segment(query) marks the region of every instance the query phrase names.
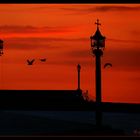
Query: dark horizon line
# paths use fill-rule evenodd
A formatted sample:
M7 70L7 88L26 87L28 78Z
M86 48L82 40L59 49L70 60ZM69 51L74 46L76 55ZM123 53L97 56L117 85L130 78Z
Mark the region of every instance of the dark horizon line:
M31 93L36 94L38 94L39 91L41 91L41 93L44 92L46 92L47 95L47 92L46 91L60 91L58 92L63 91L76 91L79 89L48 89L46 90L42 89L44 90L40 89L21 89L23 90L15 89L3 89L1 90L0 88L0 94L3 94L4 91L6 95L6 93L17 91L16 92L18 91L23 93L20 94L22 94L30 92L29 94L33 94ZM106 104L110 103L124 105L140 105L140 103L136 103L132 102L131 103L129 102L110 102L102 101L102 103L108 103ZM95 99L90 99L89 102L96 102Z

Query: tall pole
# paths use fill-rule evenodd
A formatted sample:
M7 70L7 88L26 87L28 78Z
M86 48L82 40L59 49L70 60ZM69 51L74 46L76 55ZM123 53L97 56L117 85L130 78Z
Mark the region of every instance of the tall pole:
M95 55L96 59L95 57L96 61L95 63L96 67L96 73L95 71L96 77L96 126L99 127L102 125L102 119L101 104L101 50L97 49Z
M4 55L3 54L3 40L0 40L0 56ZM1 62L1 72L0 73L2 74L2 61ZM1 80L1 84L2 82L2 75L1 75L0 74ZM2 87L2 84L1 85Z
M101 96L101 56L103 55L103 51L105 47L105 37L101 35L99 28L99 25L101 25L99 22L98 18L96 23L95 21L95 24L97 24L97 29L94 35L90 37L91 41L91 44L92 52L95 56L95 65L96 69L95 72L96 90L96 125L97 127L101 127L102 123L102 112L101 105L102 101Z
M96 55L95 53L96 59L96 102L99 103L101 102L101 59L100 50L97 50Z
M78 90L80 90L80 71L81 67L78 63L77 67L78 73Z

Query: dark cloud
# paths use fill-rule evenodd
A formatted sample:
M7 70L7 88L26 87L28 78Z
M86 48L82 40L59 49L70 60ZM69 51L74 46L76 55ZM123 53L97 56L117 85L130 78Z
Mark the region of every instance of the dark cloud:
M38 6L38 4L32 5L28 4L19 4L17 7L17 4L8 4L4 5L2 8L1 6L1 11L0 12L26 12L24 13L33 11L36 12L34 11L39 11L51 9L54 8L52 6L44 4L43 3L41 7L40 3ZM24 5L25 7L22 6ZM9 8L10 7L12 8Z
M33 49L33 48L35 49L40 48L55 49L59 49L61 47L65 47L61 45L61 43L66 42L71 42L69 43L74 42L72 43L76 42L79 42L86 41L88 45L90 45L89 41L91 40L88 38L62 38L50 37L52 38L48 37L18 37L20 38L16 37L12 37L14 38L5 38L4 40L4 44L5 48L14 49ZM124 43L129 44L131 43L136 44L140 44L140 41L138 40L123 40L112 38L107 38L107 41L109 41L117 43ZM80 57L80 55L82 55L86 57L89 54L90 50L89 52L85 50L86 51L78 51L78 49L75 53L75 50L73 53L73 51L68 53L67 55L73 55L75 57L76 55Z
M56 27L47 27L49 26L41 27L27 26L22 26L12 25L14 26L10 25L2 25L4 26L0 26L0 33L43 33L58 32L70 32L75 31L68 27L60 27L62 26L58 27L60 26Z
M27 41L31 42L29 41L36 42L47 42L45 41L52 42L56 42L54 41L58 42L62 42L65 41L63 42L67 41L65 42L70 41L70 42L75 41L73 42L77 41L75 42L80 41L88 41L89 43L90 39L89 37L85 38L87 37L83 38L85 37L81 38L66 38L52 37L12 37L11 38L3 39L7 41L8 41L12 40L10 41L14 40L13 41L19 40L17 41ZM114 38L106 38L106 41L113 42L118 43L116 42L121 43L140 43L140 40L126 40Z
M115 70L122 70L126 71L133 70L137 71L140 70L140 55L140 50L127 50L124 49L120 50L114 50L104 51L104 54L102 58L102 68L105 63L108 62L112 63L113 67L111 67ZM85 66L90 66L95 67L95 57L93 57L90 51L90 50L74 50L72 51L62 52L60 56L62 58L66 58L59 61L56 60L52 62L50 62L50 64L61 65L76 65L78 63Z
M4 42L4 48L9 49L14 49L18 50L16 49L21 50L19 49L24 50L31 50L40 48L49 49L53 49L55 48L56 49L60 47L58 46L51 45L51 43L49 43L49 41L44 38L7 38L9 39L5 39Z
M91 61L85 60L84 59L82 60L74 59L76 60L73 59L69 60L65 59L65 60L58 61L56 60L52 61L48 61L47 64L54 65L67 65L71 66L69 65L73 66L77 66L77 64L80 64L82 66L89 66L93 64Z
M31 33L32 32L36 32L37 28L36 27L28 26L18 26L14 25L16 26L8 25L2 25L4 26L0 26L0 32L3 33L29 33L27 32Z
M83 41L87 41L90 39L82 38L67 39L65 38L55 38L39 37L32 37L24 38L26 37L21 38L23 37L17 38L17 37L15 38L8 38L4 39L4 48L11 49L24 49L22 50L31 49L36 49L40 48L53 49L58 49L64 46L61 45L61 41L62 42L72 42ZM56 43L59 42L60 44Z
M70 41L89 41L89 38L61 38L57 37L59 38L53 37L49 38L51 37L31 37L29 38L23 38L23 39L35 41L48 41L48 42L52 41L50 42L54 41L55 43L55 41L59 42L66 41L67 42L68 41L72 42ZM17 37L17 39L18 39L18 38Z
M115 6L101 6L94 8L90 8L89 11L93 11L91 10L96 11L102 12L113 11L135 11L140 10L140 6L131 7L129 6L117 6L113 5Z
M76 8L79 6L74 5L73 8L67 8L63 7L65 6L61 7L61 4L60 7L62 8L57 7L50 6L48 5L44 5L46 6L34 7L28 9L31 10L47 10L48 8L51 9L58 9L68 11L79 12L83 12L81 11L86 12L101 12L116 11L135 11L140 10L140 6L132 6L134 7L130 6L117 5L113 5L109 6L108 5L100 6L95 6L94 4L92 8L88 8L87 9L85 4L84 6L85 8Z
M124 43L140 43L140 40L125 40L112 38L107 38L106 40L113 42Z
M140 50L139 48L133 49L127 49L123 48L121 49L115 49L104 51L104 54L102 58L102 64L109 62L113 64L113 69L119 70L140 70ZM72 59L72 63L79 62L84 64L85 65L93 65L94 62L95 64L95 57L93 57L90 49L91 48L84 50L76 50L68 51L61 55L65 58L66 56Z
M130 29L129 33L134 35L140 37L140 32L139 28L131 30Z
M104 5L106 6L94 6L91 8L61 8L61 10L70 11L76 13L74 12L80 13L80 12L84 13L99 12L105 12L112 11L110 12L115 11L120 11L118 12L122 11L120 12L125 11L136 11L140 10L140 6L133 6L135 7L127 6L115 6L117 5L110 6L106 5L108 6Z
M90 56L90 54L91 56L90 47L88 51L88 49L86 50L73 50L65 53L66 56L69 56L73 58L73 57L82 58L86 58Z
M140 69L140 49L112 49L114 50L109 50L104 52L103 63L108 62L108 61L112 63L113 63L114 68L117 69L122 69L126 70L133 69L137 70Z
M133 76L128 78L127 80L133 81L137 83L137 82L140 83L140 75L133 75Z
M77 5L73 5L73 8L69 8L61 5L57 7L52 5L46 5L48 4L32 6L31 7L27 5L24 8L21 4L21 8L19 4L18 8L16 5L13 4L12 7L14 8L10 9L8 7L9 6L11 6L11 4L7 4L7 7L6 7L3 8L2 7L0 12L28 12L35 11L33 12L40 11L45 12L49 10L62 10L70 12L85 13L96 12L100 12L117 11L136 11L140 10L140 6L135 6L131 7L133 6L117 5L109 5L111 6L107 5L101 6L100 5L98 6L92 5L94 6L90 8L86 8L86 5L82 6L85 8L78 8L78 6ZM63 13L66 14L68 13ZM15 8L13 7L15 6Z

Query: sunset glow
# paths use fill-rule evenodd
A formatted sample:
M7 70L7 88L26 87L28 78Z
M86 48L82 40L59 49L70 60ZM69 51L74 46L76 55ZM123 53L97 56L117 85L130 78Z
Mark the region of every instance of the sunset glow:
M95 33L96 29L95 21L96 21L98 17L101 23L100 30L102 34L106 37L106 46L102 60L102 93L103 101L108 102L117 102L140 103L140 27L140 4L0 4L0 37L4 42L4 52L3 56L0 56L0 89L15 89L19 90L30 89L38 90L59 89L77 89L77 64L81 64L81 90L88 90L91 99L95 100L95 58L91 55L90 36ZM26 60L34 58L36 62L31 66L27 65ZM113 67L104 69L103 66L107 62L112 63ZM38 60L41 58L46 58L47 60L44 64Z

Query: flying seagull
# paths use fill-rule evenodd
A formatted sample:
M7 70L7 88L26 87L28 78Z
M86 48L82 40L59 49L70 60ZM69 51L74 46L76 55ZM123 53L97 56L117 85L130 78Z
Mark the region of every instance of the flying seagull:
M46 58L42 58L41 60L40 58L40 61L45 62L46 60Z
M28 65L32 65L35 60L36 59L28 60L27 58Z
M106 63L104 66L105 69L107 66L111 66L112 68L112 64L110 63Z

